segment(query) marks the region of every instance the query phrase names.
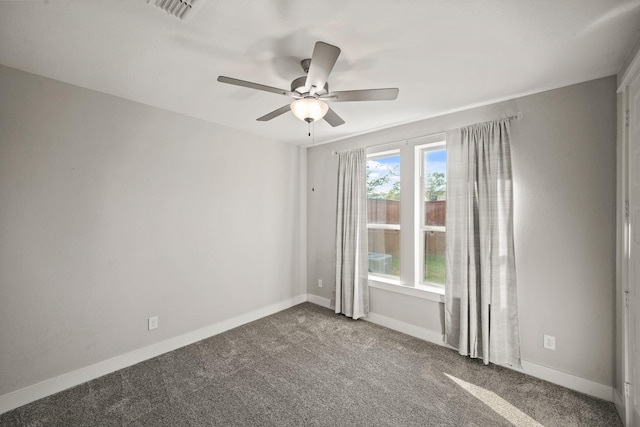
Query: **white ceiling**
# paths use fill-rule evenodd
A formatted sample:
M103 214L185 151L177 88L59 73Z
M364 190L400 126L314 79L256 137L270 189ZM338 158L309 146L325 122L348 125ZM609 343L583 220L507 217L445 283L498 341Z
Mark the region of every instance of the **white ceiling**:
M618 73L640 31L640 0L279 0L205 0L190 18L181 22L142 0L48 0L42 1L0 1L0 64L275 139L301 145L308 144L307 125L289 113L263 123L255 119L290 102L285 96L218 83L218 74L287 89L294 78L304 75L298 61L311 56L315 42L321 40L340 47L342 52L329 79L330 90L350 90L397 86L400 90L397 101L337 103L331 106L347 123L334 129L323 121L315 125L316 144L437 115Z

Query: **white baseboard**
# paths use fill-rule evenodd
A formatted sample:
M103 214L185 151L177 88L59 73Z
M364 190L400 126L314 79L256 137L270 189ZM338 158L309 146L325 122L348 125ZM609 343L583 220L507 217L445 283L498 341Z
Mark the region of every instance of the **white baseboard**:
M0 396L0 414L72 387L160 355L199 341L231 329L281 311L306 301L308 295L300 295L281 302L237 316L209 326L148 346L115 357L41 382Z
M330 299L322 297L312 294L307 294L307 301L312 303L326 308L330 308Z
M517 369L507 366L506 367L546 381L608 401L612 401L614 396L612 387L608 386L531 362L522 359L522 369ZM371 311L365 320L415 337L433 343L454 349L445 343L443 333L431 330L410 324L375 313Z
M391 318L373 312L369 312L369 315L363 320L389 328L426 341L450 348L444 341L444 336L442 333L417 326Z
M626 401L620 393L621 390L613 388L613 401L615 405L617 411L620 418L623 422L624 425L626 425Z
M609 386L586 379L551 368L528 361L522 360L522 369L519 369L507 366L506 367L561 386L586 394L611 402L613 401L613 388Z

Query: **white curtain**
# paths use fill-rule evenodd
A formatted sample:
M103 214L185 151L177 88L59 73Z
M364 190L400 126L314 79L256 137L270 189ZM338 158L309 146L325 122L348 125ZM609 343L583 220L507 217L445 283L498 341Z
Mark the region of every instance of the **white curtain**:
M368 273L367 238L366 162L366 149L357 149L349 151L338 153L337 221L336 234L336 273L335 312L344 314L355 319L366 316L369 310L369 301L367 277Z
M509 119L479 124L452 131L447 134L447 179L445 318L445 334L447 343L458 349L460 354L474 358L482 357L484 364L493 363L520 367L520 351L513 232L513 192L510 147Z

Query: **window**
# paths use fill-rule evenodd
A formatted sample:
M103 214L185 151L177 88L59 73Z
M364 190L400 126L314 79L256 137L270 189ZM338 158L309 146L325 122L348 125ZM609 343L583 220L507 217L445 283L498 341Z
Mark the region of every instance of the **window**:
M367 213L369 274L392 278L399 279L400 266L400 154L398 150L390 152L380 153L373 155L369 155L366 171L367 193Z
M419 176L419 183L416 187L419 195L415 198L420 201L420 223L419 228L420 248L419 255L420 283L443 286L445 282L445 235L446 229L445 225L446 209L446 149L443 142L420 147L417 147L416 152L420 159Z
M443 134L416 139L412 143L400 142L391 150L375 152L376 148L372 148L368 156L366 176L367 188L367 206L369 269L369 278L376 283L399 284L433 292L441 295L445 282L445 255L447 179L446 170L446 144Z

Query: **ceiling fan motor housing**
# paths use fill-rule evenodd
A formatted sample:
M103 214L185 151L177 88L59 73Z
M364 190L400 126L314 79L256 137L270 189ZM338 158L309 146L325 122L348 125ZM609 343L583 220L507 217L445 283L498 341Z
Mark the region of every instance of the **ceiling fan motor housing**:
M306 75L307 72L308 73L310 66L311 62L311 58L306 58L308 59L304 59L301 61L301 65Z
M291 84L291 91L296 92L302 95L305 95L309 93L309 90L305 87L307 78L306 76L302 76L293 80ZM316 90L315 93L317 95L323 95L329 93L329 87L327 82L322 90Z

